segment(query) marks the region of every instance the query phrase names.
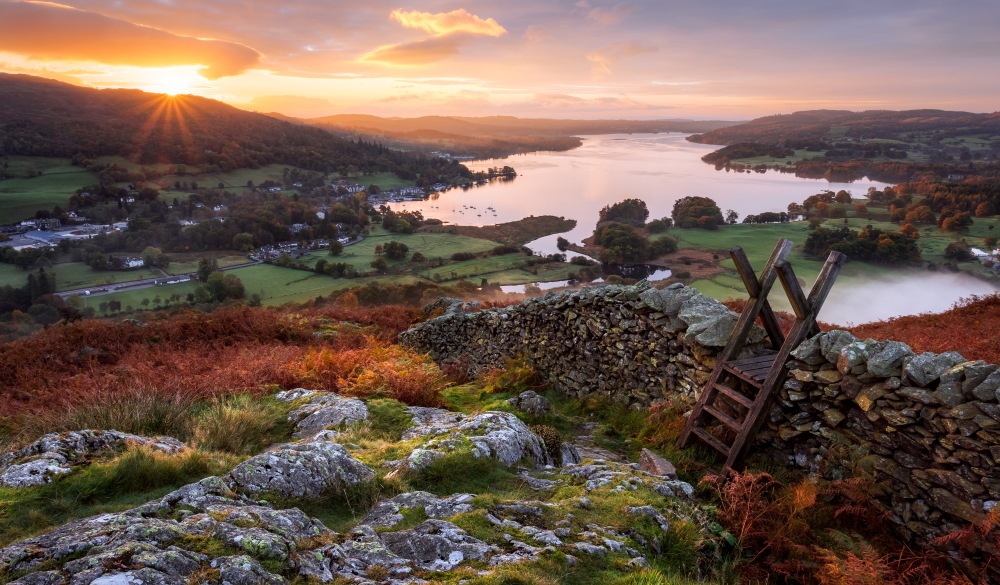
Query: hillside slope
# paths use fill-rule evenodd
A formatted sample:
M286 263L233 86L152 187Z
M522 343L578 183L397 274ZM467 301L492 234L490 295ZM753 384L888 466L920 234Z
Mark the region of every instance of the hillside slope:
M274 163L294 165L305 169L326 171L353 166L361 170L394 170L419 156L391 151L379 145L350 142L323 130L241 110L214 100L193 96L170 96L123 89L96 90L25 75L0 74L0 155L51 156L82 159L108 155L121 156L139 164L168 163L207 167L225 171Z

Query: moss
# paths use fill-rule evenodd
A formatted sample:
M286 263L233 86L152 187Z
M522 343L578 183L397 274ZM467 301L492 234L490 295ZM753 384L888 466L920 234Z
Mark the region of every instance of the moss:
M521 482L510 469L493 459L484 457L476 457L469 452L451 453L429 465L409 481L410 485L415 489L427 491L440 495L445 495L464 492L478 494L489 492L501 492L506 489L516 488Z
M406 405L396 400L381 398L369 400L367 406L369 413L369 430L372 437L389 441L399 441L406 430L412 426L412 419L405 409Z

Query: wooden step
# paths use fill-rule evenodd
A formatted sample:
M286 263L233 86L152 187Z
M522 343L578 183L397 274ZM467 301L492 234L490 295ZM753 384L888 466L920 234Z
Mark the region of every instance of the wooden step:
M759 388L766 379L774 363L775 354L763 356L729 361L723 365L725 370L737 376L747 382Z
M724 455L729 456L730 448L704 428L696 427L692 429L693 434L700 438L703 441Z
M727 385L722 383L716 383L715 388L722 394L728 398L738 403L748 409L752 407L753 403L752 399L735 390Z
M741 430L743 426L741 422L722 412L711 405L704 405L704 411L737 432Z

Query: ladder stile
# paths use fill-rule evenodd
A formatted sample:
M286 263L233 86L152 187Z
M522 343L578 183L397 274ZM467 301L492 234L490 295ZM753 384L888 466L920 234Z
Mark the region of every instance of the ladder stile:
M734 247L731 254L750 297L734 328L731 338L717 358L717 362L677 442L680 447L685 447L694 436L726 456L723 475L740 470L754 438L765 420L774 396L786 377L785 365L794 349L808 336L818 332L817 317L847 256L837 252L830 253L808 296L804 294L792 268L786 258L793 244L788 239L783 239L778 242L758 281L742 248ZM767 296L776 279L780 281L795 315L795 321L787 335L781 333ZM767 330L773 349L772 353L743 359L733 359L743 347L758 315ZM728 445L702 425L706 415L735 432L735 439ZM716 406L719 394L731 402L723 404L725 411ZM740 391L741 387L750 389L751 397ZM734 416L729 412L740 412L740 407L746 411Z

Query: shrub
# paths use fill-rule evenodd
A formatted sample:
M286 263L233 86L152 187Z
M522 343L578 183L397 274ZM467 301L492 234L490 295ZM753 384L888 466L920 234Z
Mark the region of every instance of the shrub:
M627 224L638 227L642 227L648 217L649 213L646 203L640 199L631 198L606 206L600 211L599 222L613 221Z
M700 227L708 229L713 229L724 222L721 211L715 201L706 197L689 196L678 200L674 204L671 215L675 225L686 228L695 227Z
M561 453L563 441L559 431L553 427L548 425L535 425L530 427L533 432L541 438L545 446L546 451L555 464L559 464L561 460Z

